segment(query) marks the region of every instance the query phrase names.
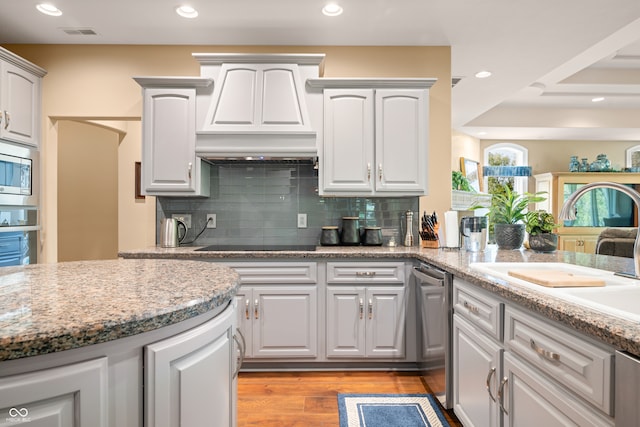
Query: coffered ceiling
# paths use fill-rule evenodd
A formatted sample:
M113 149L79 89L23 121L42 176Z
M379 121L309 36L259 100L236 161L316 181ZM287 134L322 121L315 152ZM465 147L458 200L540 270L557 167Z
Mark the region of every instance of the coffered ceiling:
M452 121L454 129L484 139L617 140L640 141L640 1L636 0L398 0L340 0L344 14L330 18L320 13L324 0L191 0L187 3L200 11L196 19L181 18L175 12L178 1L154 0L50 0L64 13L58 17L47 16L35 11L36 0L0 0L0 43L75 44L308 45L449 45L452 49L452 75L460 80L453 89ZM476 79L473 74L481 70L490 70L492 77ZM595 97L604 97L601 102L592 102Z

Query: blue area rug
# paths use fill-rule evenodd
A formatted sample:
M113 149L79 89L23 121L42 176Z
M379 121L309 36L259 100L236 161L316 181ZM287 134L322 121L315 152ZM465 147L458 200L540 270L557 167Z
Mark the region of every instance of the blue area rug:
M338 394L338 400L340 427L450 427L442 413L434 396L430 394Z

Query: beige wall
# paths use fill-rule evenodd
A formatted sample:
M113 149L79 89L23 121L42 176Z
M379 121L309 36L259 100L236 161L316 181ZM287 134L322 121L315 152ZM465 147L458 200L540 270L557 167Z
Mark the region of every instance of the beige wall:
M482 164L483 160L481 151L480 150L480 140L469 135L458 132L452 132L451 165L451 170L460 170L460 158L462 157L477 161Z
M58 180L59 186L57 202L58 232L57 252L59 261L95 260L116 258L118 249L118 222L117 218L118 200L118 135L110 130L90 124L66 120L62 120L57 123L60 141L58 152Z
M57 258L55 246L57 240L56 219L57 201L56 156L58 140L55 118L75 118L99 120L139 120L142 108L140 87L132 80L131 76L199 75L199 64L190 56L194 52L325 53L324 77L426 77L439 79L430 93L430 149L425 164L429 171L429 195L421 199L421 209L442 212L450 208L451 113L451 86L450 47L264 46L145 46L77 45L4 45L4 47L46 69L48 73L43 82L43 195L42 213L44 232L44 251L39 258L45 262L55 262ZM155 224L154 213L130 202L120 214L120 218L135 218L138 227L133 227L127 236L137 235L128 244L147 241ZM126 141L132 145L122 156L132 156L139 148L139 137L130 136L138 141ZM120 159L125 165L120 173L126 173L133 158ZM120 205L129 196L119 194ZM144 210L143 216L132 214ZM120 179L125 182L126 178L121 175Z

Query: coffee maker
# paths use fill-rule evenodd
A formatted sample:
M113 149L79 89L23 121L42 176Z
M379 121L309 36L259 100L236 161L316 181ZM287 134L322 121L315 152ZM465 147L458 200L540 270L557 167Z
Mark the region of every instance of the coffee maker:
M488 222L486 216L474 216L472 217L462 217L460 223L460 233L462 237L462 246L466 251L473 252L480 252L486 250L487 240Z

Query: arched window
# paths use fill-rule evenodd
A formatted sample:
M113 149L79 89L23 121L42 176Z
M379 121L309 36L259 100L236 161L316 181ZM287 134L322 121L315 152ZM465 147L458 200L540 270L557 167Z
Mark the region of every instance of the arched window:
M484 153L484 165L491 166L528 166L528 151L525 147L512 143L497 143L485 148ZM488 193L493 193L493 189L506 183L514 190L520 194L522 194L528 191L528 178L525 176L496 176L484 177L484 183Z

